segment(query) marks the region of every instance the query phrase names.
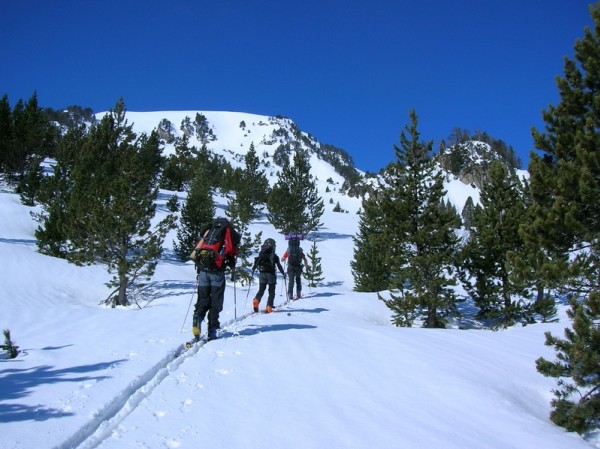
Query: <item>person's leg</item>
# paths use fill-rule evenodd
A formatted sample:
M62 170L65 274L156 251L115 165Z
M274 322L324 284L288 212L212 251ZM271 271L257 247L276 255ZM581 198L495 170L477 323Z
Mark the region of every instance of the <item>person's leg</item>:
M219 315L223 308L225 287L225 279L224 272L215 272L213 273L209 273L210 285L210 307L208 313L208 321L209 339L216 337L216 330L220 328Z
M288 299L293 299L293 293L295 274L294 268L288 264L287 271L288 287L287 291Z
M275 295L276 285L275 283L271 283L267 285L269 289L268 293L268 296L267 307L274 307L274 299Z
M302 269L303 268L300 267L296 268L296 290L297 298L300 298L301 296L302 288L301 277Z
M267 283L261 280L259 285L259 289L255 297L260 302L264 293L265 292L267 287Z
M192 332L195 338L199 338L201 331L201 324L205 317L210 307L210 285L207 273L201 270L198 276L198 280L197 301L194 308Z
M255 313L259 311L259 305L267 286L267 280L265 276L265 273L260 273L259 280L259 289L254 299L253 300L253 309Z

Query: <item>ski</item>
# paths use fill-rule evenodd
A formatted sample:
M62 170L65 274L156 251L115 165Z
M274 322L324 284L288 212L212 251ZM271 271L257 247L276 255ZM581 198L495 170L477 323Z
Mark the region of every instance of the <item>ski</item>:
M192 338L194 339L185 342L184 345L184 349L189 349L193 347L194 345L195 344L200 342L204 340L201 338Z

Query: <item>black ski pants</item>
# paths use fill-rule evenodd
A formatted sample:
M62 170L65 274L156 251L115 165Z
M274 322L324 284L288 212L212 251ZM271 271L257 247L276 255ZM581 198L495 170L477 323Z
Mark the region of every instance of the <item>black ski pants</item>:
M260 301L268 285L268 294L267 305L273 307L274 307L274 302L276 283L276 275L272 273L264 272L260 272L259 279L259 289L255 297Z
M302 288L301 277L303 265L297 266L293 266L288 264L287 268L288 280L288 298L292 300L293 296L294 285L295 283L297 296L299 297L301 296Z

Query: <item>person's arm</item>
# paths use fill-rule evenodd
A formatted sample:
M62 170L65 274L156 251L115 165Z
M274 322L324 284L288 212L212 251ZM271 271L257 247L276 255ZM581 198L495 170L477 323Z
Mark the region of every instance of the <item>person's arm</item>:
M278 269L281 274L281 275L285 277L285 273L283 268L277 255L276 256L276 260L275 258L276 265Z
M197 252L200 248L211 226L207 226L201 233L201 237L200 239L195 245L191 254L190 253L190 258L194 261L196 261L197 257Z
M308 268L306 269L310 269L310 267L308 263L307 259L303 251L302 252L302 258L306 267Z

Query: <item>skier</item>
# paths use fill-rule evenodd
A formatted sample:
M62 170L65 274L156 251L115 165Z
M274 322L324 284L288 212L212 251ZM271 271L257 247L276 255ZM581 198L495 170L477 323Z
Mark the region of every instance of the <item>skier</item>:
M258 267L260 273L259 278L259 289L253 301L253 308L254 312L259 312L259 304L268 285L268 297L265 313L271 313L274 306L274 302L276 281L276 276L275 269L277 268L285 280L285 273L281 264L278 256L275 251L276 243L272 238L267 238L263 244L260 251L259 256L255 258L252 270L252 275Z
M240 237L228 220L224 218L217 218L212 224L205 227L201 233L202 237L195 247L191 257L196 263L198 286L198 296L194 311L192 332L197 341L200 336L201 324L208 312L208 330L207 337L209 341L217 338L217 331L220 327L219 316L223 308L225 288L225 271L228 266L233 271L235 267Z
M288 291L287 293L289 300L302 298L302 288L301 277L303 266L302 261L308 270L310 270L307 260L302 248L299 245L299 239L296 237L292 237L289 241L288 249L286 250L281 259L284 263L287 259ZM293 297L294 283L296 287L296 297Z

